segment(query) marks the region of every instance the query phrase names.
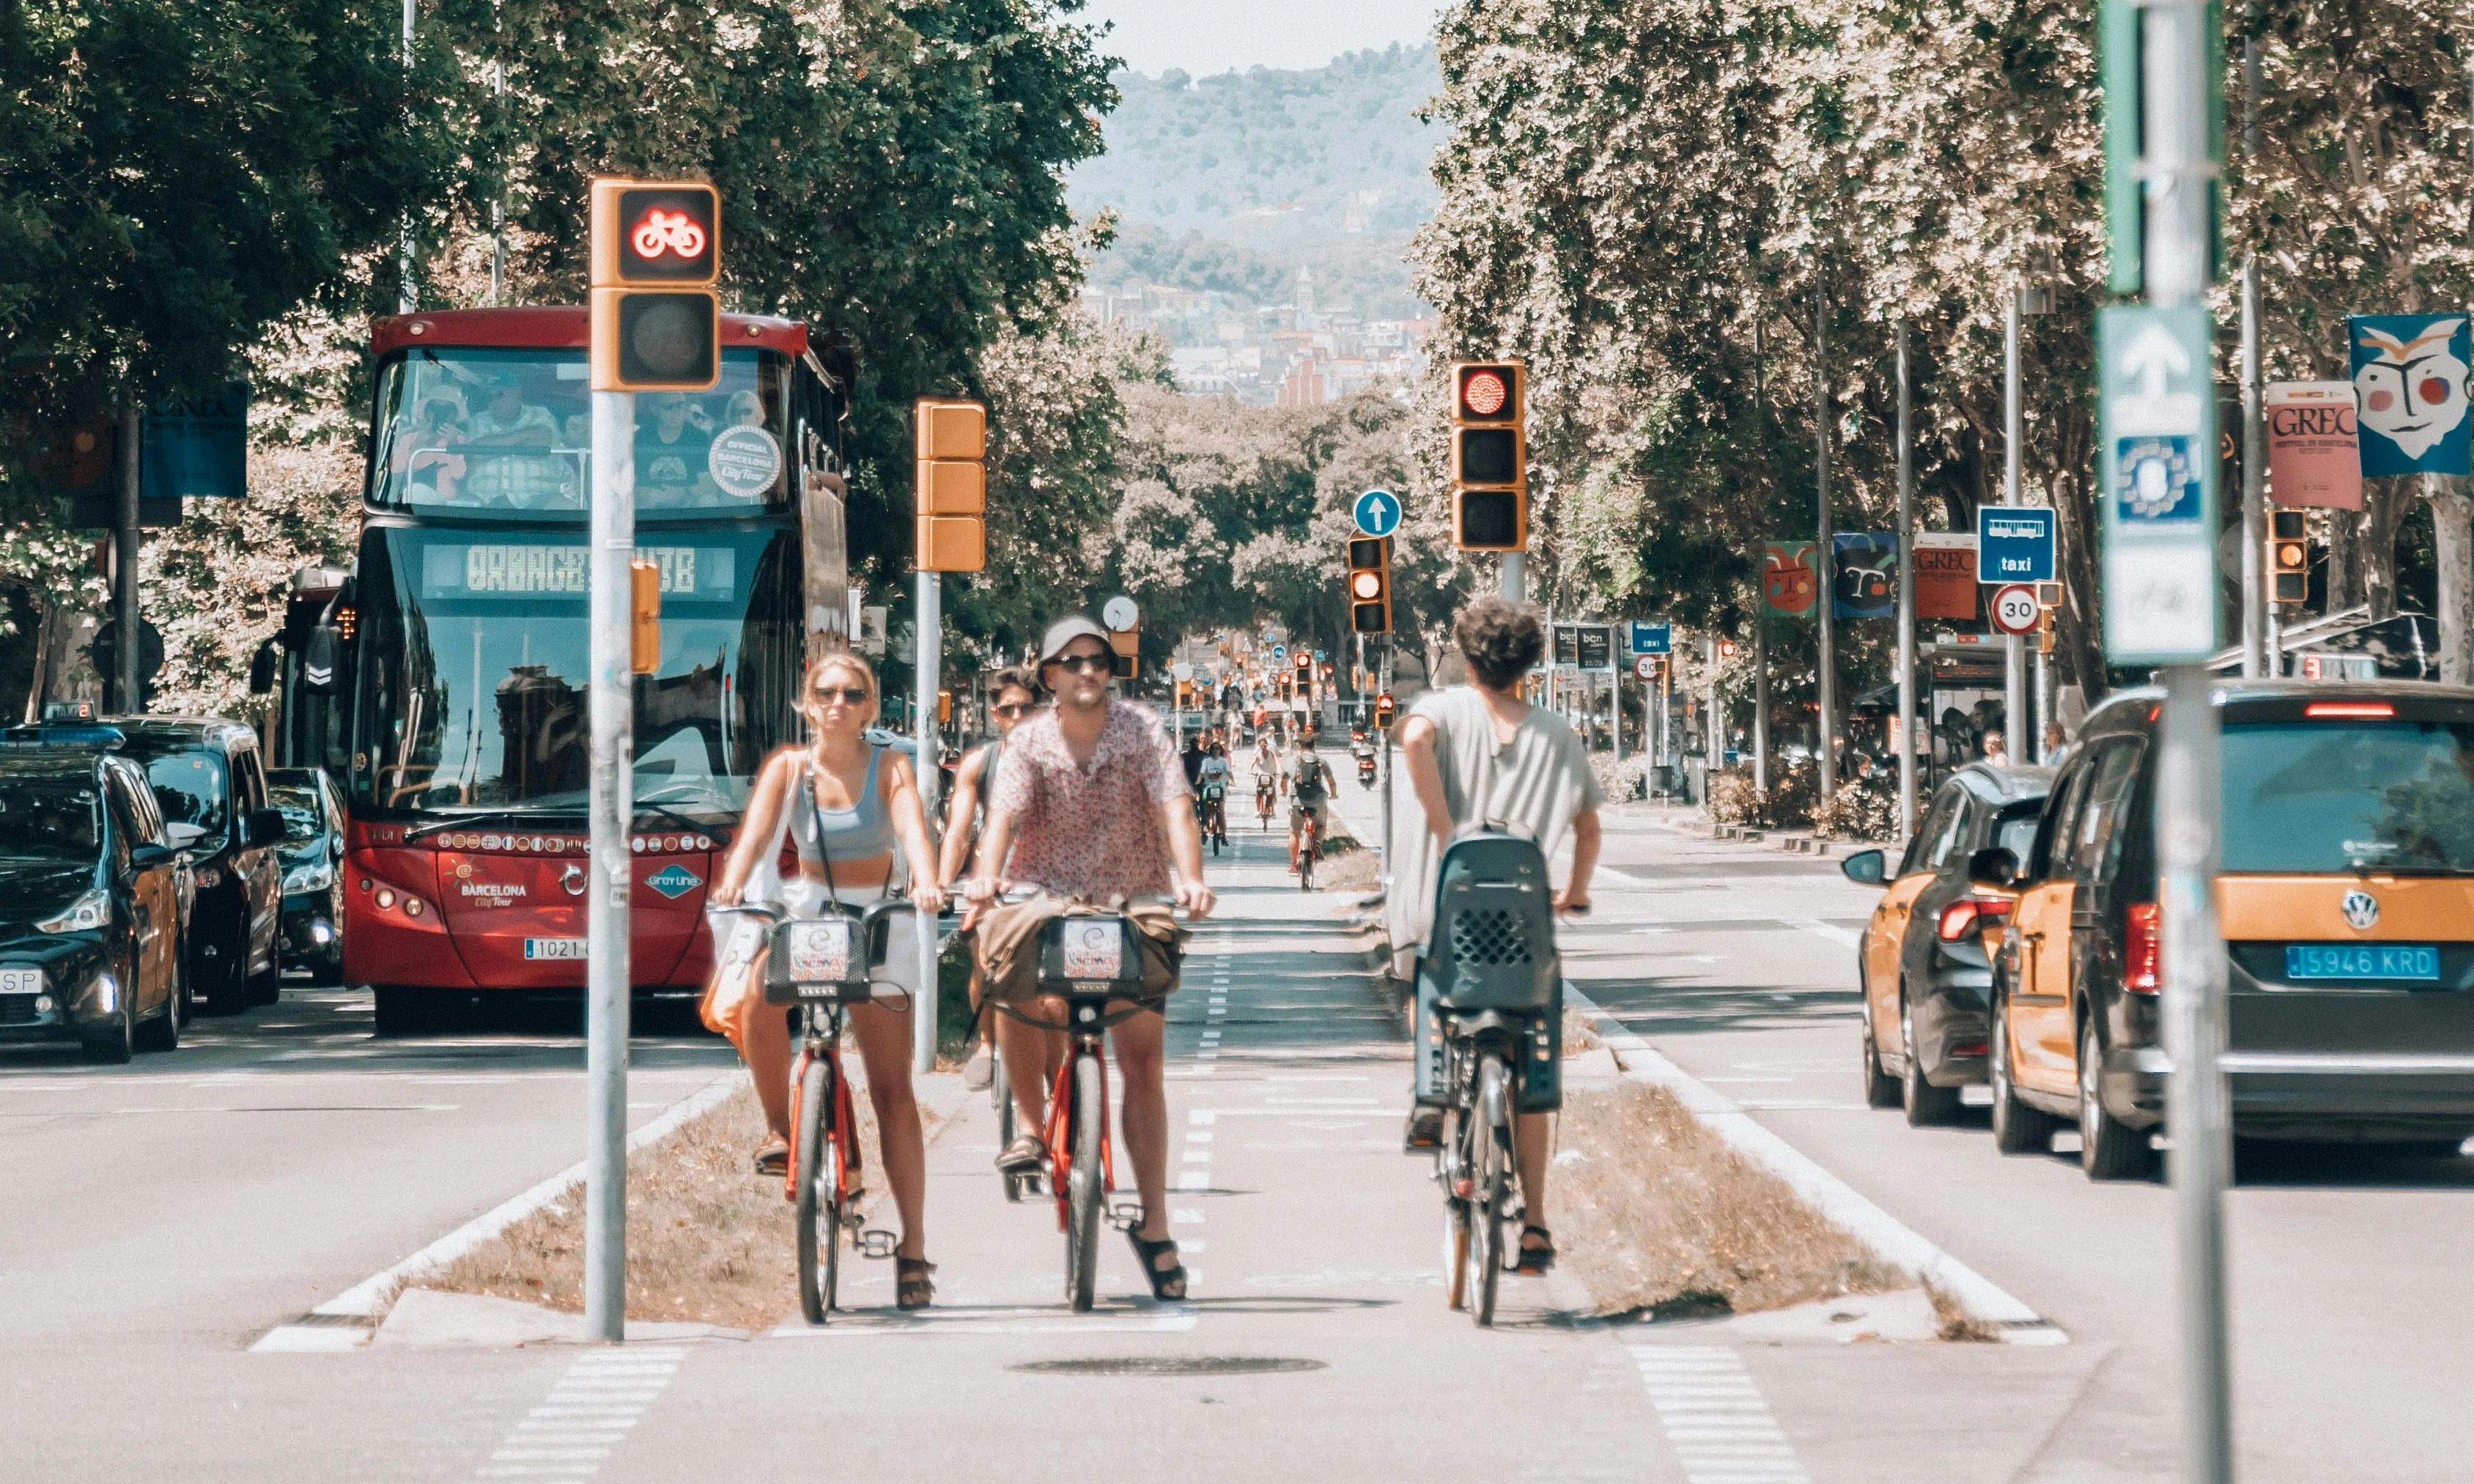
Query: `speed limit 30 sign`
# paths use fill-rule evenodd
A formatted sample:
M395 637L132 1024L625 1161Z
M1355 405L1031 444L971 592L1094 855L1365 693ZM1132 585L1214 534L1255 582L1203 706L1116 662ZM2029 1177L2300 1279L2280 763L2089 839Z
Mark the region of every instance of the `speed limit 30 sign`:
M1994 594L1990 607L1991 620L1998 630L2008 635L2024 635L2035 632L2040 625L2041 610L2034 585L2022 583L2003 586Z

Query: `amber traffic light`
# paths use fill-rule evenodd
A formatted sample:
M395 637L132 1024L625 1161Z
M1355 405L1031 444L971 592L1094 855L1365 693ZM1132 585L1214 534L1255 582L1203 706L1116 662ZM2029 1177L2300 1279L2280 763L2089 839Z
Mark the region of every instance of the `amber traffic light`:
M1393 727L1396 714L1396 706L1394 696L1387 692L1377 696L1374 709L1374 724L1379 729L1388 731Z
M1347 541L1347 581L1352 631L1358 634L1387 634L1392 627L1389 587L1390 539L1358 536Z
M647 676L660 672L660 567L656 561L638 559L630 561L631 652L631 672Z
M591 386L595 391L709 390L719 378L719 306L712 286L719 273L718 192L704 182L595 179L590 186Z
M2299 604L2307 599L2309 554L2304 514L2297 510L2276 510L2271 513L2272 524L2270 550L2273 600L2279 603Z
M914 404L916 570L923 572L977 572L986 565L984 541L986 412L979 401L922 398Z
M1111 631L1110 642L1113 657L1111 676L1118 679L1134 679L1139 673L1139 630Z
M1456 547L1470 550L1521 550L1528 543L1525 491L1524 378L1522 362L1455 362L1450 369L1451 476L1453 536Z

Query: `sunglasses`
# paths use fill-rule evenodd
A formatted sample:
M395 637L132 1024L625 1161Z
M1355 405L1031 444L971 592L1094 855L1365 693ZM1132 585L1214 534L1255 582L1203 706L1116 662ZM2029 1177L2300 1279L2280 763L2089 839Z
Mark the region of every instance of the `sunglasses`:
M1113 655L1069 654L1049 662L1071 672L1108 672L1113 667Z
M846 705L856 706L865 703L869 697L869 693L864 688L853 687L815 687L811 692L812 698L819 704L829 704L837 700Z
M1029 703L997 704L990 708L991 714L1003 718L1016 718L1027 713L1031 708Z

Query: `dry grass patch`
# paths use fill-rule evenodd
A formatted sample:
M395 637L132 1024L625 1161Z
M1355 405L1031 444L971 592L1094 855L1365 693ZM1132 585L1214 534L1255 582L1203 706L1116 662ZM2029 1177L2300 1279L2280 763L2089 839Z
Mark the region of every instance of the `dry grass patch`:
M1362 892L1374 890L1381 886L1380 863L1373 851L1352 844L1343 844L1336 848L1328 848L1317 864L1316 888L1322 891Z
M1628 1082L1610 1091L1567 1094L1549 1202L1563 1260L1589 1290L1595 1313L1671 1318L1771 1309L1862 1292L1881 1292L1910 1286L1911 1280L1803 1203L1778 1178L1738 1155L1663 1088Z

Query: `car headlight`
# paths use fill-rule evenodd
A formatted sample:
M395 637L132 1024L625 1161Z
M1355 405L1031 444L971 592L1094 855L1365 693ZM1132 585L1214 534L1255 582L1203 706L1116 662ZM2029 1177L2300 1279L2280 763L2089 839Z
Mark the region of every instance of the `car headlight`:
M35 924L39 931L50 933L65 933L96 930L109 925L111 913L110 896L103 890L95 889L83 894L61 914Z
M303 892L323 892L331 888L334 879L331 863L321 861L308 863L292 867L285 873L280 889L285 894Z

